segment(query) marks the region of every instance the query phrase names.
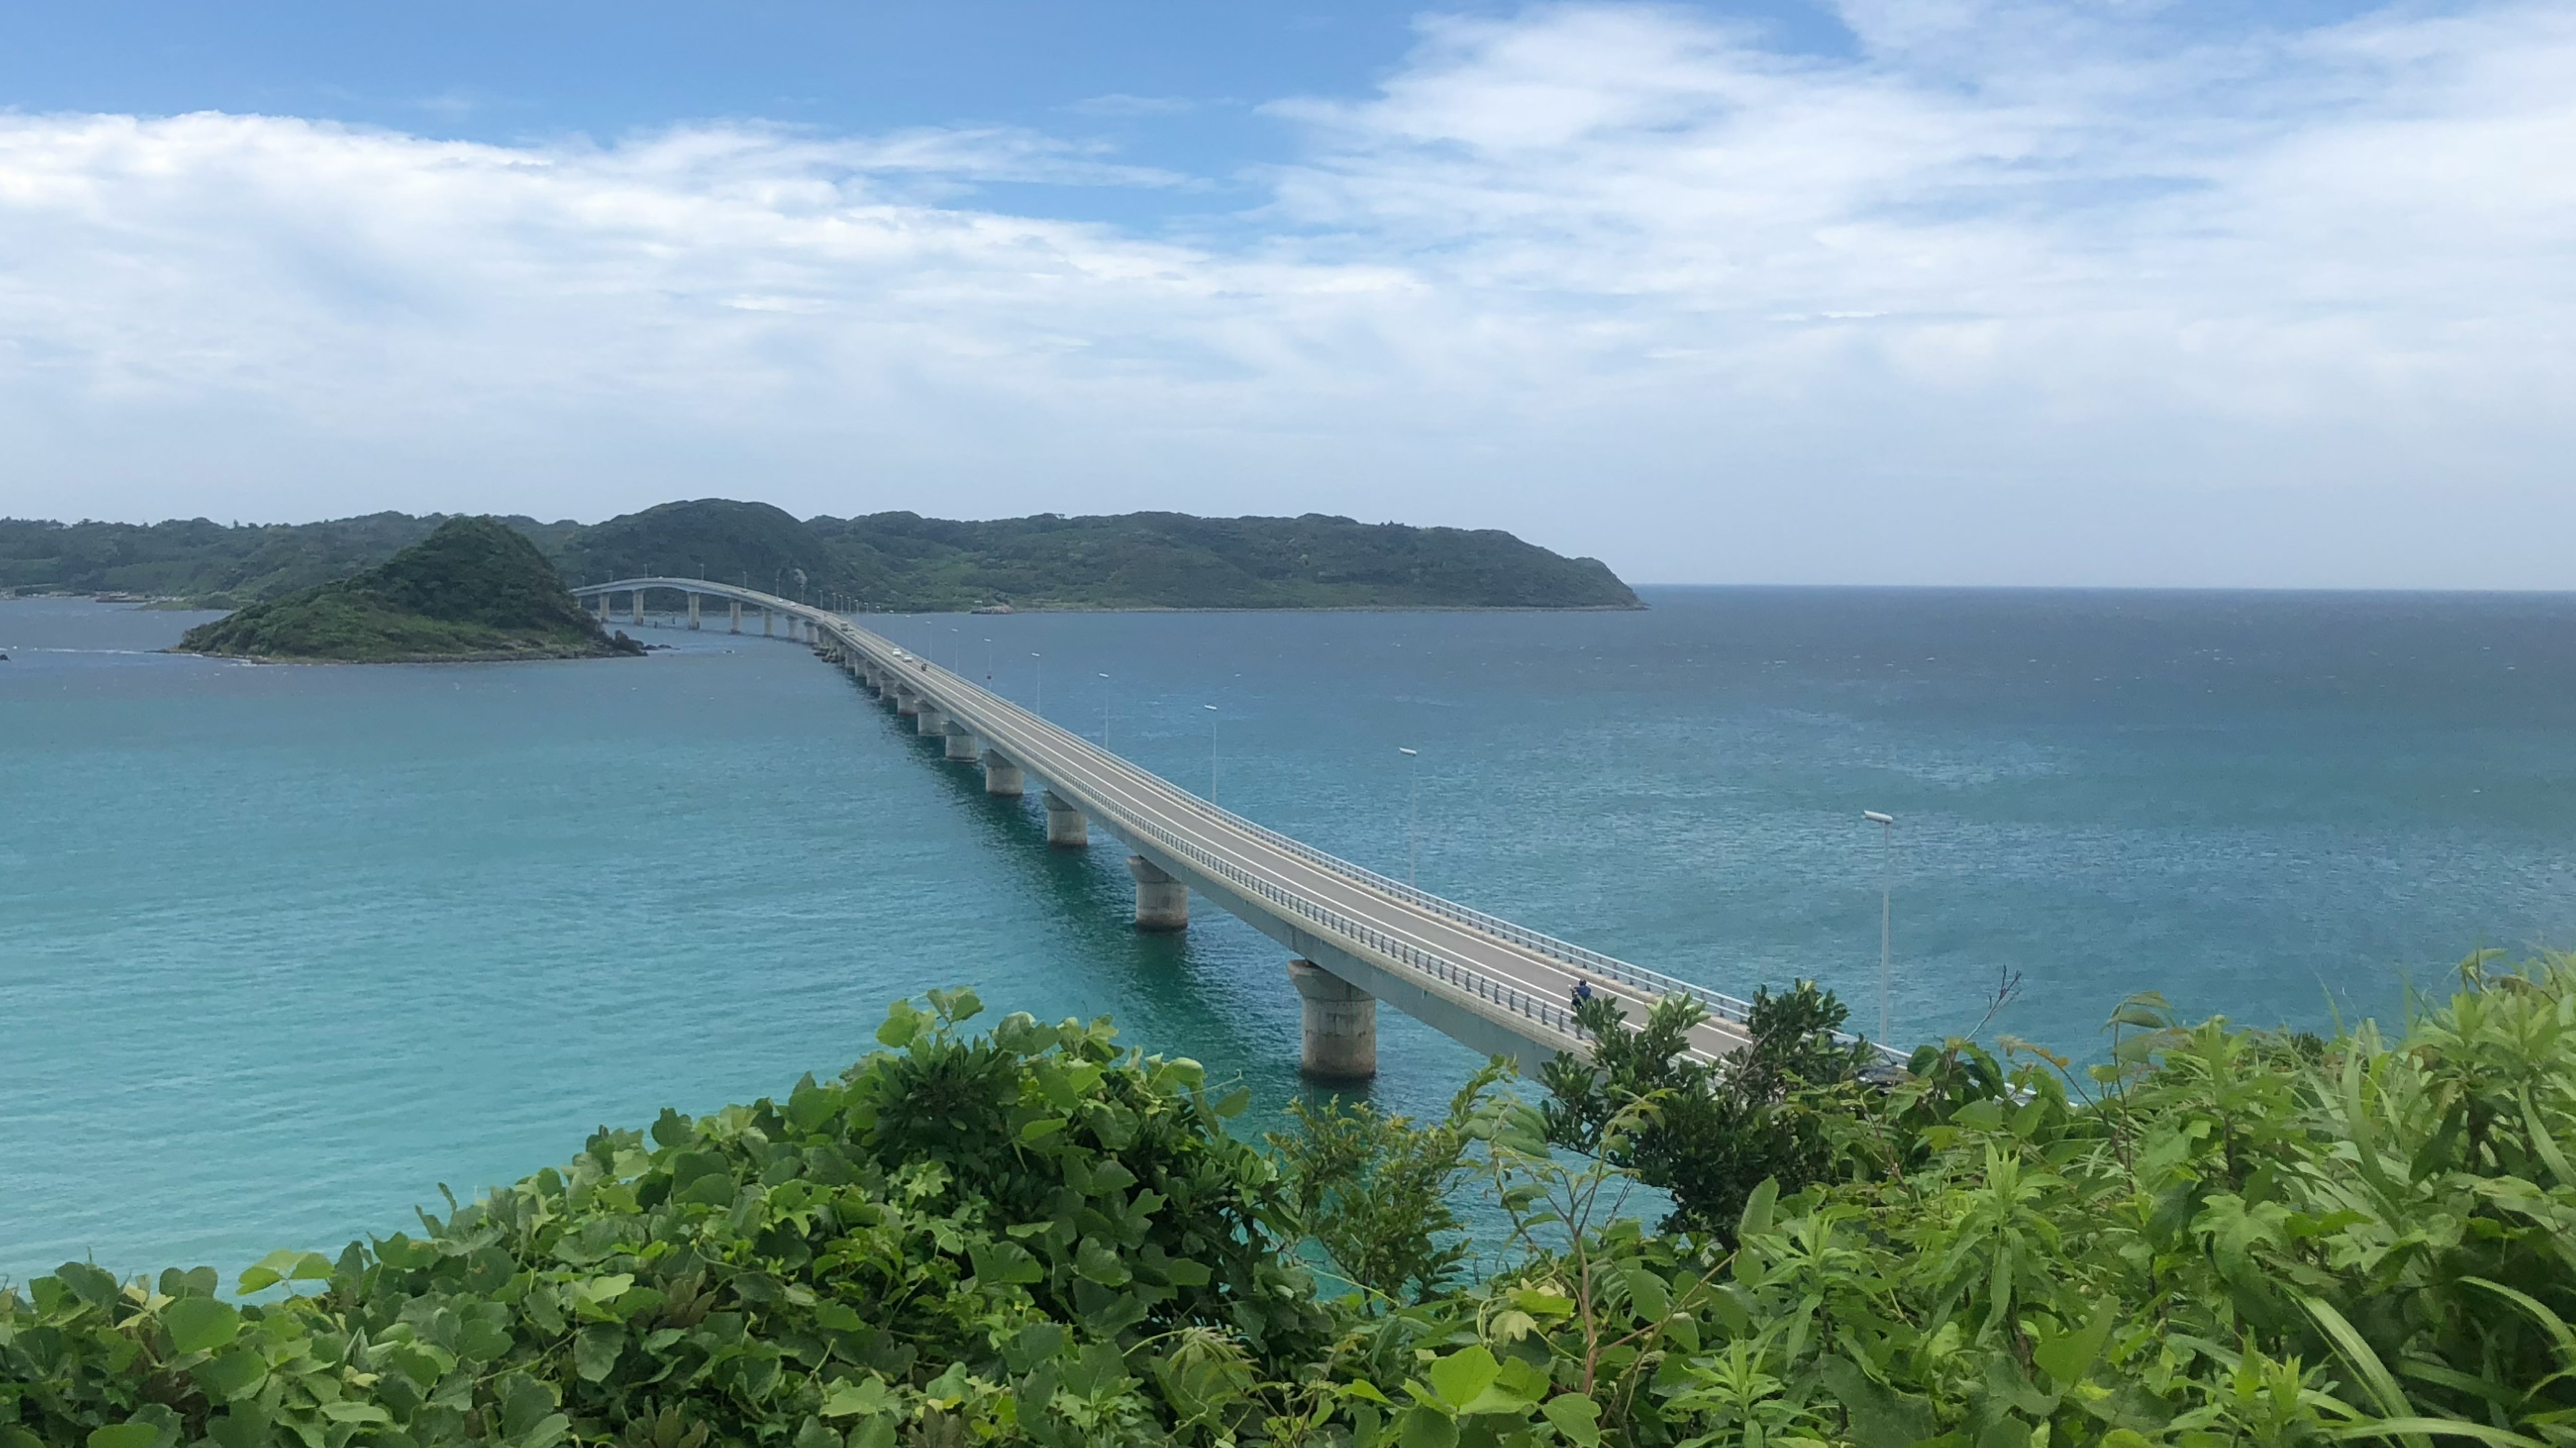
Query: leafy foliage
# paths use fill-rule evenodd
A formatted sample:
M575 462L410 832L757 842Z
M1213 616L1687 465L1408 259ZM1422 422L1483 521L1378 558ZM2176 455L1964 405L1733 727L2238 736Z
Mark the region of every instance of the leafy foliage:
M847 600L875 610L952 610L999 603L1041 608L1504 607L1637 607L1637 597L1598 560L1565 558L1499 531L1369 525L1338 517L1208 519L1168 513L951 522L900 512L801 521L769 504L701 499L667 503L590 526L508 518L577 584L643 576L693 576L741 583L809 601ZM388 514L309 525L226 527L204 520L141 525L0 520L0 589L128 590L230 608L313 588L376 564L427 537L445 520Z
M1317 1244L1343 1276L1375 1302L1394 1304L1425 1299L1450 1286L1470 1251L1453 1200L1472 1169L1468 1153L1479 1135L1478 1122L1504 1069L1490 1064L1454 1096L1447 1119L1424 1129L1364 1102L1291 1103L1287 1111L1299 1130L1267 1137L1285 1178L1298 1231Z
M2576 1166L2576 960L2551 956L2516 971L2474 958L2458 995L2389 1045L2368 1025L2333 1040L2183 1022L2151 996L2122 1007L2106 1063L2085 1071L2029 1046L1927 1048L1888 1091L1787 1089L1783 1109L1812 1111L1830 1164L1802 1190L1754 1185L1728 1235L1645 1232L1628 1212L1638 1142L1666 1122L1659 1086L1594 1120L1594 1157L1565 1156L1545 1108L1479 1085L1440 1123L1336 1111L1290 1173L1228 1134L1195 1064L1119 1052L1106 1025L1006 1019L984 1038L962 1034L971 996L896 1007L874 1053L838 1080L692 1121L667 1112L649 1133L601 1132L572 1164L339 1257L280 1252L240 1279L265 1304L220 1300L208 1269L125 1283L82 1263L0 1294L0 1448L618 1443L628 1448L1283 1444L1341 1448L1904 1448L2117 1448L2463 1442L2525 1448L2576 1444ZM1300 1211L1390 1169L1435 1181L1456 1163L1476 1174L1509 1227L1501 1269L1409 1302L1326 1298L1296 1264Z
M1744 1027L1748 1045L1716 1063L1695 1063L1686 1056L1691 1031L1707 1018L1699 1004L1679 996L1656 1003L1640 1027L1630 1030L1616 1001L1603 994L1577 1004L1576 1018L1596 1044L1589 1063L1561 1055L1542 1069L1551 1098L1543 1115L1549 1140L1575 1150L1603 1155L1674 1197L1666 1229L1728 1234L1754 1191L1766 1181L1794 1190L1831 1172L1835 1152L1823 1123L1844 1105L1814 1093L1849 1090L1865 1058L1862 1048L1835 1036L1848 1011L1832 994L1803 981L1784 995L1758 990ZM1641 1102L1652 1106L1634 1130L1610 1139L1607 1128L1621 1112Z
M599 624L572 599L553 567L527 538L493 518L457 518L374 569L246 609L187 632L180 649L213 654L354 661L530 656L559 657L632 652L607 637Z

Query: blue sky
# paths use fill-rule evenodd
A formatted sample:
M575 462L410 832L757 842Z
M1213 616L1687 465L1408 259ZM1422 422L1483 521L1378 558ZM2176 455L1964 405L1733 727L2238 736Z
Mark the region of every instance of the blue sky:
M0 511L22 515L297 519L401 506L597 517L676 495L762 496L800 512L1309 511L1507 528L1646 580L2565 587L2576 497L2576 13L2559 3L2176 5L2141 0L1843 0L1835 5L1026 5L0 5Z

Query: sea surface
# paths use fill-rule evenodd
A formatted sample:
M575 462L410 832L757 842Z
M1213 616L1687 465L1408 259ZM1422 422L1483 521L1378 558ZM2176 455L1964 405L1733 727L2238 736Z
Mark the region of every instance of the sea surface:
M780 1092L863 1054L891 998L967 984L1000 1012L1116 1017L1128 1042L1246 1080L1269 1114L1294 1097L1298 1006L1273 943L1203 904L1186 937L1138 935L1120 850L1048 851L1035 800L999 801L800 646L722 631L648 630L668 650L640 660L421 667L262 667L156 653L203 616L63 601L0 601L0 1086L0 1279L89 1258L120 1273L203 1262L232 1271L275 1246L336 1247L571 1155L590 1129ZM1384 871L1614 954L1739 993L1808 976L1835 988L1875 1033L1882 871L1892 863L1894 1036L1907 1042L1982 1029L2092 1054L2100 1020L2132 991L2264 1025L2402 1015L2409 983L2438 991L2467 951L2576 941L2576 596L1658 589L1647 612L1017 615L872 619L884 632L1257 819ZM1433 1112L1475 1064L1465 1050L1388 1011L1377 1100ZM1863 809L1895 815L1892 862Z

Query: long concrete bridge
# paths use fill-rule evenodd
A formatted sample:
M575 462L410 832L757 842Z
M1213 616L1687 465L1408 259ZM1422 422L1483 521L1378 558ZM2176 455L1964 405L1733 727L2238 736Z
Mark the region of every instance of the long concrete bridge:
M612 596L625 596L624 617L643 625L647 590L682 595L687 628L702 628L706 601L722 602L731 631L742 633L747 609L756 613L762 634L810 643L928 736L941 738L945 760L980 766L987 791L1008 797L1042 789L1049 846L1086 847L1097 829L1125 844L1135 885L1135 923L1148 931L1186 929L1193 894L1240 918L1287 949L1289 978L1303 999L1303 1069L1317 1079L1360 1079L1376 1070L1376 1005L1382 1000L1482 1053L1514 1056L1529 1070L1560 1051L1588 1056L1589 1042L1571 1017L1578 988L1618 998L1632 1021L1667 994L1693 997L1710 1015L1691 1041L1695 1055L1714 1058L1743 1044L1744 1001L1550 937L1365 869L1220 808L840 615L752 589L696 579L653 577L574 588L610 623Z

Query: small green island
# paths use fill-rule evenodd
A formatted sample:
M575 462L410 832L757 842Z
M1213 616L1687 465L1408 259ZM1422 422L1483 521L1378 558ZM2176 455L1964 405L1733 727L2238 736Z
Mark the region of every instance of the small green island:
M555 567L526 536L492 517L458 517L375 567L246 607L188 631L175 651L232 657L313 662L429 662L606 657L643 651L623 634L611 635L571 597Z

